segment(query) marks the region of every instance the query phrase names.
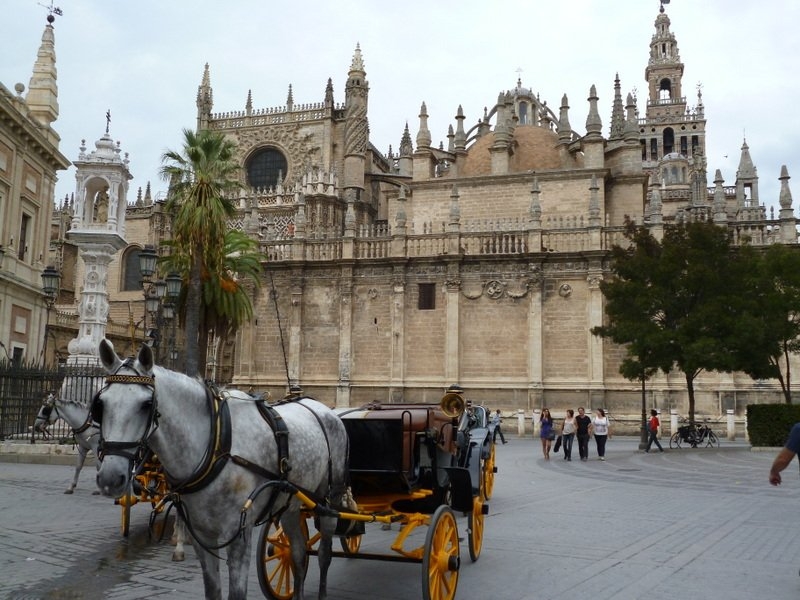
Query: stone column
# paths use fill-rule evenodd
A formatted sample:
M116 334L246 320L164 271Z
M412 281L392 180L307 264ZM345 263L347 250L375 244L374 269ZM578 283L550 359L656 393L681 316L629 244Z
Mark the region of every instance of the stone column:
M95 363L100 342L105 336L105 330L109 309L107 286L108 267L117 249L113 244L79 244L82 259L85 265L84 283L78 308L79 326L77 337L70 341L68 345L69 354L68 364L73 365Z
M590 404L592 408L603 404L604 372L603 358L604 354L604 346L602 338L591 333L591 328L603 325L603 296L599 286L603 278L599 268L594 269L590 267L587 282L589 290L587 339L589 358L589 367L588 379L590 394Z
M732 409L727 409L727 440L734 441L736 436L735 431L735 411Z
M392 401L398 401L402 398L404 386L405 366L405 338L404 334L405 326L404 322L405 308L405 281L401 267L395 267L394 281L392 285L391 314L392 343L390 373L390 393Z
M350 391L352 344L352 302L353 298L352 287L352 266L344 266L341 273L340 302L340 315L338 363L339 367L336 401L336 407L350 407Z
M449 279L445 282L446 324L445 359L445 382L459 382L459 350L460 346L459 335L459 319L460 299L461 281L458 279Z
M302 303L303 297L302 279L299 273L292 273L291 296L291 305L289 317L289 337L288 360L288 376L290 383L300 385L299 379L301 368L300 360L301 354Z
M544 347L543 332L543 295L542 291L543 279L538 266L530 280L529 289L529 311L528 316L529 334L528 367L529 391L529 404L537 410L542 406L543 394L543 351Z

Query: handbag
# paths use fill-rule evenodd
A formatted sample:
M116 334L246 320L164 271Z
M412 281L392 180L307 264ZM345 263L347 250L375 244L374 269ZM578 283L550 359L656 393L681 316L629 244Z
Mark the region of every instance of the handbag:
M560 434L556 439L555 444L553 450L554 452L558 452L561 446L562 442L562 437Z
M547 439L551 441L555 440L556 436L555 432L554 430L550 430L547 434Z

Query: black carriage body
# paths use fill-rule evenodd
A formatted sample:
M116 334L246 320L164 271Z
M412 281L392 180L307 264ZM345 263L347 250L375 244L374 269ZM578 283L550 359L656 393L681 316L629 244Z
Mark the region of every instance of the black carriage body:
M375 405L362 409L345 411L341 415L350 440L349 470L351 487L356 498L396 494L400 498L393 503L393 507L400 512L432 513L439 505L446 504L446 492L450 491L453 508L471 506L473 487L468 470L459 464L459 420L442 413L437 405L419 404ZM431 490L433 494L419 501L403 498L418 490Z

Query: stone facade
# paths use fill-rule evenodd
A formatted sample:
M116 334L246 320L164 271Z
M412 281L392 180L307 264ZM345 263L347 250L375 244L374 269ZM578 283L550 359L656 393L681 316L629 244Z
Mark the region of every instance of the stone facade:
M603 406L617 414L640 412L640 384L624 380L617 371L625 350L589 334L603 319L603 298L598 285L609 274L608 249L621 242L626 217L647 225L659 236L665 224L697 218L710 219L757 244L798 243L786 169L781 172L780 216L768 218L758 196L758 177L745 141L735 183L726 185L717 171L710 182L705 156L706 116L699 87L696 104L690 107L683 89L683 64L664 8L657 14L645 68L648 99L623 98L619 79L606 88L613 97L612 113L605 125L597 109L598 89L589 86L585 105L565 97L550 105L520 82L500 95L470 129L460 106L446 136L429 132L427 108L423 102L415 135L406 126L396 152L382 153L369 142L368 114L393 109L370 105L365 57L357 46L345 82L343 103L335 102L333 81L326 82L321 102L296 104L290 86L285 106L258 109L249 94L243 111L214 112L211 67L205 66L197 96L197 128L220 131L237 143L242 168L237 216L230 225L259 238L265 269L260 286L253 290L256 318L210 362L223 367L212 373L220 381L282 396L291 383L331 404L351 406L370 401L439 401L447 386L458 381L470 396L504 410ZM127 211L127 247L108 267L111 323L134 321L141 312L141 290L125 289L126 270L138 250L169 237L169 221L160 200L140 195ZM714 416L732 408L740 414L747 403L780 400L775 382L754 382L742 374L703 374L696 383L698 414ZM681 373L655 377L647 386L651 406L686 413L685 384ZM585 120L585 134L570 124ZM446 138L448 143L434 146L432 140Z

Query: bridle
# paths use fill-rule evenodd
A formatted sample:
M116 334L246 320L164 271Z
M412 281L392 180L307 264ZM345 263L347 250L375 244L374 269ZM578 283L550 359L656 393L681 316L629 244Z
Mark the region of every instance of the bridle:
M122 362L115 372L106 376L104 385L93 398L89 414L89 421L93 421L99 424L102 423L102 409L101 396L112 384L128 384L142 385L150 388L152 399L146 423L142 437L135 441L110 441L105 439L101 427L98 448L98 457L101 462L105 456L121 456L129 460L131 472L145 461L150 451L149 440L158 427L158 417L157 402L154 377L150 375L145 375L136 371L133 359L129 358ZM120 373L123 368L128 368L134 371L134 374Z

